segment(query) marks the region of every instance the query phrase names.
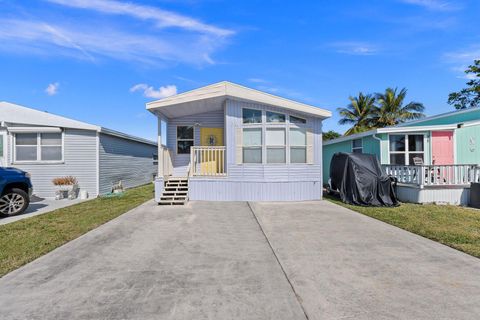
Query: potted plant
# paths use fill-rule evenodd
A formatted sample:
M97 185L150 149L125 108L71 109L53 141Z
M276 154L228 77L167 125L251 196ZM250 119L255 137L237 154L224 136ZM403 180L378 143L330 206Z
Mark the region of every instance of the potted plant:
M119 182L112 184L112 193L114 193L115 194L124 192L124 189L123 182L121 179Z
M53 178L52 182L57 188L56 192L55 193L55 198L58 200L67 198L70 199L74 199L77 197L78 193L78 182L76 178L72 176L67 176L63 177Z

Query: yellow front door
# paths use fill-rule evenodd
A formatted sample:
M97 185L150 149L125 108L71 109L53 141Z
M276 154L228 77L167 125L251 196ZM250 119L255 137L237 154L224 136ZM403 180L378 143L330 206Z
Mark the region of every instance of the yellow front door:
M201 154L201 174L215 174L223 172L224 168L223 159L223 154L220 154L220 152L212 150L204 150ZM207 146L211 147L224 145L224 133L223 128L206 128L200 127L200 140L201 146Z

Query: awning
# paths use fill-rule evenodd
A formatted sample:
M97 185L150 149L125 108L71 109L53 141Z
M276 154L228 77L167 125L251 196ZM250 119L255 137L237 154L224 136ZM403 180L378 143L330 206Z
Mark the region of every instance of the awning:
M62 132L62 129L58 127L9 127L7 128L10 133L57 133Z

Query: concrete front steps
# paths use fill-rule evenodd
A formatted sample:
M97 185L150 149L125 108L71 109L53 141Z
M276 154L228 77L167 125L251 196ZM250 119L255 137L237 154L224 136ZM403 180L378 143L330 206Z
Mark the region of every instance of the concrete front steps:
M165 186L161 197L158 205L184 205L188 200L188 177L171 177L165 182Z

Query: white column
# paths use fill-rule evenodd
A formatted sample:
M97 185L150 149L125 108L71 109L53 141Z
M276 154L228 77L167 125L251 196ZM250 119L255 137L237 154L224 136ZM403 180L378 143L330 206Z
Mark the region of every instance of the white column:
M164 167L164 155L162 143L162 132L161 123L162 119L159 115L158 118L158 135L157 139L158 147L158 177L163 179L164 175L163 169Z

